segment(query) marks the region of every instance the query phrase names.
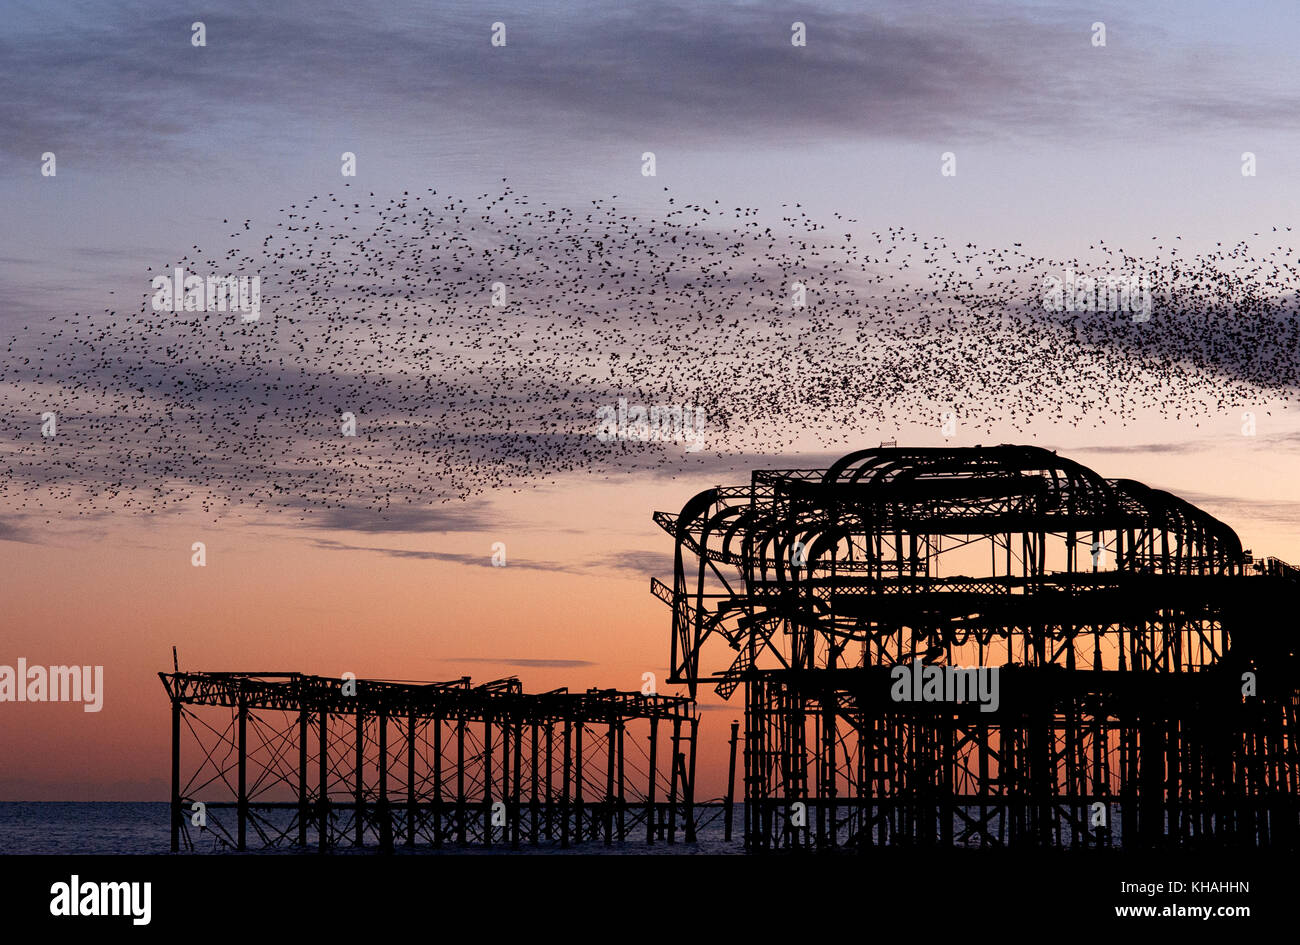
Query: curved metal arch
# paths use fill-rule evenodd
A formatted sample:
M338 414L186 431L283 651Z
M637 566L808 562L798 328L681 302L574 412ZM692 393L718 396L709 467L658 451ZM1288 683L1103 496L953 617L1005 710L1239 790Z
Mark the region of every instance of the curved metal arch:
M888 448L866 449L847 454L828 468L820 481L825 485L840 483L862 484L863 480L882 487L901 481L909 481L944 473L1021 473L1036 471L1047 474L1039 478L1051 483L1058 506L1064 491L1074 514L1112 515L1118 511L1116 497L1111 484L1092 469L1041 447L1003 445L986 448ZM1061 487L1061 474L1070 485L1067 491ZM1078 507L1082 497L1088 497L1084 509Z
M1009 532L1065 534L1115 532L1121 559L1132 565L1142 544L1161 547L1160 571L1172 574L1241 573L1241 541L1229 526L1177 496L1125 479L1106 479L1085 465L1037 446L1002 445L972 448L877 448L850 452L823 470L755 471L750 486L709 489L690 499L670 528L667 515L660 520L675 536L673 681L686 682L694 695L701 647L712 632L721 632L736 650L746 634L761 632L768 641L773 619L830 637L842 623L823 599L841 570L854 572L855 588L877 566L887 575L893 562L880 558L870 536L907 535L909 517L923 516L929 534L946 534L944 516L951 516L953 534L1002 535L1001 515ZM720 593L705 593L710 568L728 588ZM801 568L792 566L791 555L798 542L807 554ZM983 478L1003 480L983 493L977 482ZM856 549L862 549L861 567L840 568L851 559L857 564ZM944 482L965 483L945 495ZM834 549L845 547L849 556L837 557ZM792 654L797 663L799 643L794 639ZM697 558L688 572L687 552ZM914 593L900 585L893 592ZM849 610L842 619L858 620ZM735 569L735 585L726 569Z

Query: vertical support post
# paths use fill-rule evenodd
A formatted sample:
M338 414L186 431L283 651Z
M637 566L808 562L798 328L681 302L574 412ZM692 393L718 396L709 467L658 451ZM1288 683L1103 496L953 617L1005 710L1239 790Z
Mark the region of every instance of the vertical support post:
M182 808L180 793L180 749L181 703L173 696L171 707L171 816L170 851L174 853L179 851L179 839L181 826Z
M553 784L554 766L553 747L555 718L547 718L546 723L546 812L545 820L546 826L546 835L548 842L554 840L554 812L555 806Z
M585 725L581 718L576 725L575 749L574 792L574 841L580 843L583 839L583 737Z
M492 840L492 803L493 778L492 747L492 720L489 712L485 708L484 717L484 730L482 759L483 811L483 840L484 846L491 846Z
M319 728L318 739L319 745L318 768L318 844L320 852L327 852L329 844L329 819L327 786L328 782L327 764L328 760L328 711L323 704L319 713Z
M657 756L658 716L651 717L649 768L647 794L646 820L647 826L647 844L654 845L656 821L655 799Z
M415 756L415 736L416 724L415 711L412 707L408 712L407 741L407 800L405 846L414 847L416 828Z
M696 837L694 803L694 796L696 764L696 738L698 730L698 718L691 718L690 723L689 746L689 766L684 774L685 832L685 842L690 843L696 842Z
M857 775L855 788L852 792L855 805L855 815L851 828L853 833L862 837L865 844L869 846L873 843L869 827L871 820L871 761L869 749L870 738L865 733L870 730L871 722L864 718L856 731L857 754Z
M536 846L540 841L539 821L539 751L539 742L538 723L534 720L531 724L531 769L530 792L531 832L531 842Z
M952 849L954 842L954 822L957 816L958 805L955 778L958 764L957 741L957 729L959 717L955 712L941 713L938 750L941 755L941 800L939 806L941 812L940 835L943 846ZM1052 736L1052 717L1049 712L1046 723L1050 749L1050 740ZM830 747L833 753L834 743Z
M616 803L615 786L615 771L617 747L616 720L611 716L607 731L607 774L606 797L605 834L605 845L611 845L613 841L613 829Z
M354 821L354 846L363 846L364 815L363 772L364 750L364 718L361 709L357 707L355 718L355 760L354 793L355 812Z
M379 840L381 852L391 853L393 849L392 818L389 804L387 780L388 768L387 737L388 719L386 710L382 709L378 715L379 734L378 739L379 764L378 777L378 798L377 809L380 820Z
M825 839L825 813L827 793L825 786L825 741L822 734L823 722L823 713L813 712L813 732L814 789L807 795L810 805L815 800L816 806L815 829L815 840L812 831L805 831L805 837L811 846L821 847ZM800 725L797 730L802 737L806 726ZM804 748L801 737L800 748L801 753Z
M624 753L625 721L621 718L617 724L617 761L618 829L620 842L624 842L626 838L626 810Z
M670 762L670 791L668 801L668 830L667 841L670 845L675 843L675 835L677 824L678 781L682 757L680 750L681 726L681 718L676 716L673 720L672 747Z
M309 714L305 703L299 709L299 719L298 808L298 846L305 848L307 844L307 824L309 817L307 781L308 777L308 760L307 743L309 735Z
M241 697L238 709L238 763L237 825L237 849L241 851L246 850L246 840L248 809L247 782L247 723L248 709L246 701Z
M465 721L463 717L457 717L457 766L456 779L457 783L456 802L457 840L462 845L466 842L465 789Z
M511 840L512 848L518 848L520 841L521 821L522 817L521 800L521 779L522 757L523 723L520 719L516 724L514 744L513 781L513 799L510 812Z
M824 743L823 752L824 804L827 809L826 827L828 832L827 839L832 850L838 845L838 808L837 795L838 783L837 774L838 770L836 740L838 725L837 713L838 709L838 702L833 694L826 694L823 703L824 718L822 729Z
M561 821L561 846L566 849L569 845L569 803L571 768L571 754L572 738L571 721L566 719L564 725L563 767L562 782Z
M440 848L444 840L444 816L443 745L442 738L444 721L440 707L431 721L434 727L434 797L433 801L434 843L435 848Z
M729 743L729 767L727 793L724 811L724 839L729 842L732 838L732 832L735 792L736 757L739 723L736 719L731 722L731 731Z
M1165 776L1165 735L1157 718L1148 717L1139 719L1139 771L1141 798L1139 804L1139 839L1142 845L1148 848L1156 848L1165 834L1165 806L1164 802Z
M1009 593L1012 587L1012 535L1009 530L1006 534L1006 566L1007 592ZM1007 663L1015 663L1014 647L1015 634L1008 634L1006 638L1007 650ZM1098 540L1096 531L1094 533L1094 543Z
M747 853L757 849L757 834L758 820L757 811L759 796L756 773L757 767L754 755L759 735L758 726L758 702L761 683L756 680L750 680L745 682L746 716L746 746L744 754L745 775L744 780L745 813L744 846Z

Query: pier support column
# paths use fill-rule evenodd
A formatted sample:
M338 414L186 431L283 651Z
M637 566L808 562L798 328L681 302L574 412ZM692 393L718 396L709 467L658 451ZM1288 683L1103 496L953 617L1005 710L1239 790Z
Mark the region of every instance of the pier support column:
M171 817L170 850L174 853L179 851L179 839L181 827L182 809L180 793L180 747L181 703L173 698L171 705Z
M238 709L238 749L237 826L237 849L241 851L246 850L246 842L248 811L247 780L247 726L248 710L247 703L241 700Z
M649 764L646 809L647 837L647 844L653 845L655 837L656 821L655 798L657 758L658 728L658 717L651 717Z
M307 845L308 822L310 818L308 799L308 757L307 744L309 736L309 710L304 704L299 710L299 721L298 744L299 749L298 770L298 845L305 849Z

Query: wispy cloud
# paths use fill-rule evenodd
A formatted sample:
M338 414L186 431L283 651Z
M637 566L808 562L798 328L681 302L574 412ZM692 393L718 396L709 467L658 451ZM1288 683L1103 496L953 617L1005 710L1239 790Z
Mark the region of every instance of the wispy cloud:
M1251 521L1260 521L1295 525L1300 524L1300 500L1272 499L1262 499L1206 493L1180 489L1177 494L1182 498L1220 518L1230 522Z
M649 551L624 551L601 556L592 562L592 567L634 572L640 575L657 575L672 574L674 567L674 556L668 553Z
M441 662L460 663L478 663L513 666L527 668L572 668L598 665L591 661L576 659L540 659L516 658L462 657L441 658Z
M327 509L314 515L304 524L311 528L335 531L349 531L370 534L416 534L458 532L480 532L506 525L489 507L469 504L456 504L438 508L417 508L385 510L381 512L352 508Z
M10 519L0 519L0 541L7 541L23 543L39 543L35 533L30 528L16 523Z
M672 555L667 553L632 550L603 554L587 560L582 564L568 564L552 561L509 558L506 568L575 574L606 570L633 572L639 576L663 575L673 572L674 563ZM371 553L402 559L444 562L479 567L491 567L491 556L486 553L454 552L355 545L333 539L314 539L311 544L324 550Z
M324 550L372 553L399 559L446 562L471 566L492 567L491 555L487 553L448 552L353 545L331 539L316 539L311 543ZM533 570L564 573L584 573L582 568L557 562L510 558L506 567L517 570Z
M1209 447L1203 443L1194 441L1173 442L1119 445L1089 445L1069 448L1068 453L1093 453L1131 455L1144 454L1190 454L1203 452Z

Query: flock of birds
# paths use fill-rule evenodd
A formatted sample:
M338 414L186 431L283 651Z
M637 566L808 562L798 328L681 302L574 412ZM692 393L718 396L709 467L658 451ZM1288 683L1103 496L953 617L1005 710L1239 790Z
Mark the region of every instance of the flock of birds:
M813 438L822 449L861 445L884 428L953 413L967 428L1050 423L1092 426L1156 414L1172 418L1292 397L1298 382L1297 266L1290 246L1256 252L1244 243L1195 256L1158 242L1137 254L1094 243L1086 260L1037 258L1021 248L987 249L894 229L869 232L839 214L821 224L795 203L768 220L758 209L683 203L665 192L661 209L633 212L613 198L575 209L531 201L503 183L499 193L463 200L429 191L384 198L351 186L286 207L264 237L236 222L227 249L190 251L144 275L140 310L52 316L47 327L19 330L0 365L0 393L7 409L0 495L37 509L73 502L82 513L198 506L213 514L281 508L305 517L327 509L385 510L538 485L575 471L606 475L679 468L738 453L773 453ZM224 311L154 312L149 278L177 266L197 275L260 276L262 303L258 321ZM1125 312L1044 310L1043 279L1066 271L1144 273L1154 307L1144 322ZM703 407L705 450L686 452L680 443L597 438L597 410L621 399L631 404ZM57 435L42 436L41 413L57 416ZM345 413L355 417L356 436L344 436Z

